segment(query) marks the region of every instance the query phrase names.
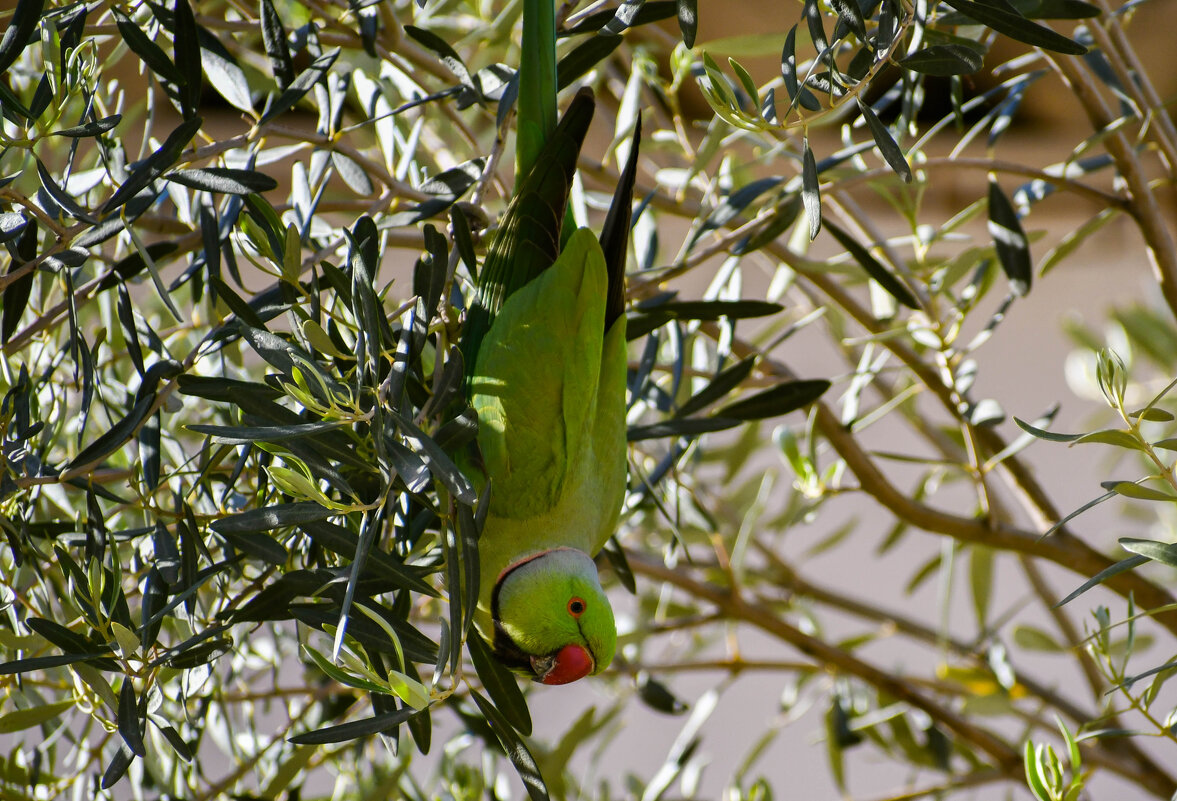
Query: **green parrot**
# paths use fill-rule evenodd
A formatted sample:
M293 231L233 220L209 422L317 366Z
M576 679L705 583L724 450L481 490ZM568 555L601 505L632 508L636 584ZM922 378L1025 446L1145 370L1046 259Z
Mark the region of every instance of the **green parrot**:
M599 240L585 227L562 239L561 230L577 157L595 108L591 91L581 90L548 138L508 207L476 282L477 293L464 327L462 345L467 372L467 395L478 416L477 453L468 460L467 472L480 492L490 483L489 508L480 539L480 597L475 622L497 658L509 668L546 684L565 684L606 669L616 648L616 624L593 559L617 527L626 486L626 325L623 283L638 132Z

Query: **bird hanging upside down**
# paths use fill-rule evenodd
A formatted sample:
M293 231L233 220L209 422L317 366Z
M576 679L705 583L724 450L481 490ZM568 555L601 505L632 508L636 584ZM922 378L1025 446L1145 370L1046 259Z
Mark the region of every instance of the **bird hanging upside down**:
M591 92L583 89L573 100L508 207L476 283L478 292L462 334L468 394L479 420L478 453L466 470L480 491L490 482L490 506L480 540L480 595L476 624L498 659L512 669L547 684L565 684L606 669L616 648L616 624L593 559L617 528L626 485L626 319L624 313L624 273L638 136L637 132L600 241L585 227L562 240L561 229L577 158L595 108Z

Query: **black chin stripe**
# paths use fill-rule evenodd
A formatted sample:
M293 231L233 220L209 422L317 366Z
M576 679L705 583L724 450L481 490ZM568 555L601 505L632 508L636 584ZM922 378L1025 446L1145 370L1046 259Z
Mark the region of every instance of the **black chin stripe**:
M492 644L492 651L495 657L508 668L530 676L534 676L530 655L523 651L513 640L496 617L494 621L494 639Z

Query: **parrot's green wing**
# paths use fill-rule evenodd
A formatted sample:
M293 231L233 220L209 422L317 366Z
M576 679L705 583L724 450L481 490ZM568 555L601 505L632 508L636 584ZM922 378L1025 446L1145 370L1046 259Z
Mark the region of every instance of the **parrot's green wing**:
M500 517L535 518L556 507L570 475L580 470L593 471L593 437L602 367L603 330L608 280L602 250L590 230L582 229L575 233L555 264L506 300L482 344L470 385L471 399L479 418L479 437L485 474L493 481L492 513ZM624 396L613 416L623 417ZM592 543L576 542L574 547L589 548ZM542 531L543 536L556 536L553 531Z
M470 311L463 336L462 348L468 375L472 370L483 338L505 300L554 263L560 251L560 233L580 149L591 121L595 105L591 92L586 89L577 94L509 205L490 246L487 257L477 280L477 295Z

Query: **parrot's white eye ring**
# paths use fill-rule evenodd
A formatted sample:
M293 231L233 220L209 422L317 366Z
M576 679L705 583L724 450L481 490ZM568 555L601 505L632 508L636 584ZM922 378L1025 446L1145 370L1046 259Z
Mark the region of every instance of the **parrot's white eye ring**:
M569 614L578 619L585 611L587 606L584 600L577 596L573 596L569 601L567 607Z

